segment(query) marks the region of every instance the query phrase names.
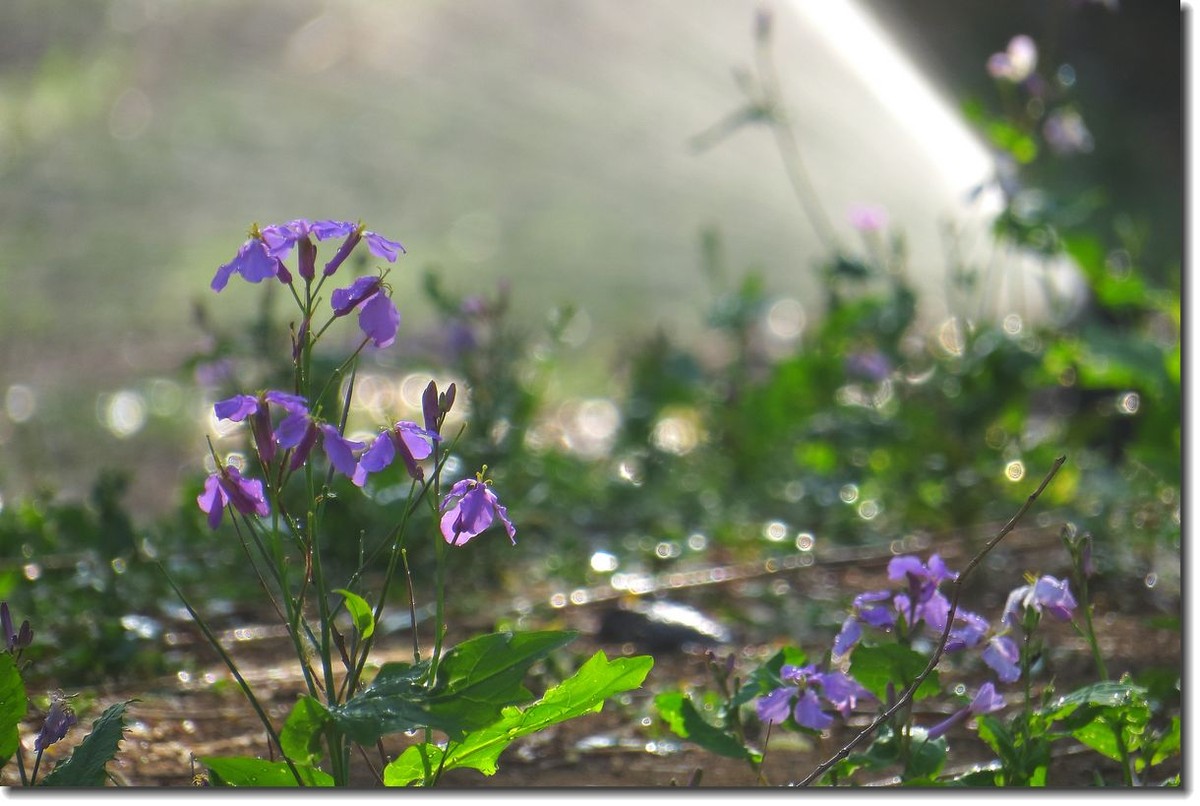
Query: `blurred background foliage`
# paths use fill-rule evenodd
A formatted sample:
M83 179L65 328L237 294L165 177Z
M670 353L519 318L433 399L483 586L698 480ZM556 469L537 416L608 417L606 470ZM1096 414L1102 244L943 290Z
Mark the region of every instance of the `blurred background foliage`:
M648 573L916 538L979 540L1012 513L1060 453L1070 460L1045 498L1037 522L1091 532L1112 604L1178 615L1181 519L1181 188L1179 16L1165 5L1080 2L865 3L950 96L995 155L1003 202L991 233L1009 248L1073 261L1084 292L1059 298L1051 288L1047 313L985 308L991 269L946 247L934 266L902 203L878 229L841 226L835 250L814 241L773 149L782 117L749 115L699 156L688 142L745 101L727 70L751 62L755 4L707 4L689 20L670 2L629 19L587 3L570 15L535 2L494 6L415 3L396 18L380 4L355 4L344 16L320 3L152 3L112 0L49 14L46 2L13 2L0 9L0 255L2 295L0 593L40 634L32 652L72 682L159 672L182 661L162 640L184 621L154 563L203 593L212 612L253 620L233 534L209 532L195 506L208 432L221 452L245 450L242 432L215 432L210 401L285 380L289 323L273 287L206 295L211 272L234 253L243 225L305 215L357 215L410 248L394 279L408 337L363 364L350 428L412 416L428 378L461 386L453 476L486 466L519 529L517 546L480 538L461 567L462 607L611 581L614 573ZM365 494L335 481L333 560L349 568L393 525L409 488L399 466L372 478ZM1037 39L1042 90L991 80L983 63L1019 32ZM1081 112L1092 144L1065 154L1046 137L1045 120L1057 108ZM852 172L826 211L841 222L844 198L877 201ZM574 61L566 32L621 31ZM824 146L804 141L806 108L782 97L803 154ZM576 115L585 122L559 143L532 134ZM648 76L674 87L671 97L629 89ZM587 93L570 83L590 69L601 78ZM795 612L776 601L768 633ZM569 81L546 78L557 69L580 71ZM728 602L725 619L750 618ZM813 175L838 173L818 158ZM785 86L809 77L782 71Z

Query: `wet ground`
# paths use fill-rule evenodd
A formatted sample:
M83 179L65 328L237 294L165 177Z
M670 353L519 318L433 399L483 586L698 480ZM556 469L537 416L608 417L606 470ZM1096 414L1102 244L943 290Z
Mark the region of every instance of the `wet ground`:
M469 769L447 773L443 785L455 787L752 787L765 782L777 786L800 779L870 721L867 710L814 744L779 732L770 738L760 781L746 764L710 754L670 734L656 714L651 700L662 690L711 688L704 651L677 648L667 642L654 650L656 662L643 688L605 706L603 711L518 741L501 756L499 773L489 778ZM719 657L738 652L740 670L748 672L785 642L798 642L815 653L830 642L835 628L821 623L789 629L761 616L775 608L789 618L785 602L826 597L828 591L863 590L885 585L886 552L828 553L824 556L800 555L776 562L704 568L652 577L618 580L625 591L606 586L547 595L530 607L528 596L521 604L523 628L575 628L582 635L565 650L581 660L601 648L610 656L645 653L632 632L627 641L598 639L599 628L613 608L670 596L672 601L713 611L717 602L733 603L758 617L757 623L733 625L731 642L715 649ZM110 703L135 697L123 752L109 767L116 783L133 786L189 786L200 767L193 759L210 755L271 755L262 726L213 651L190 640L182 627L175 637L196 660L195 670L146 683L98 691L93 716ZM1162 622L1164 602L1139 595L1137 585L1101 584L1095 607L1109 674L1181 667L1181 631ZM275 720L282 722L302 688L288 644L272 627L242 627L226 634L229 650ZM1066 625L1047 621L1047 681L1052 676L1060 693L1096 680L1086 644ZM1118 781L1115 765L1064 740L1051 770L1051 783L1058 786L1091 786L1098 779ZM1014 534L1006 562L1017 569L1039 557L1033 567L1046 566L1045 529ZM952 747L947 771L989 759L987 748L964 728ZM411 633L395 630L371 656L379 661L411 661ZM994 604L1012 584L983 575L968 588L973 597ZM373 787L382 762L376 750L355 759L356 783ZM917 724L930 724L947 715L922 704ZM501 613L490 613L478 625L464 624L465 634L486 630ZM400 752L408 738L399 735L384 742L389 758ZM1152 781L1160 781L1179 771L1177 763L1156 767ZM36 723L27 725L26 746L32 746ZM932 547L953 558L955 546ZM9 764L3 781L10 784L15 772ZM630 585L644 592L638 598L630 595Z

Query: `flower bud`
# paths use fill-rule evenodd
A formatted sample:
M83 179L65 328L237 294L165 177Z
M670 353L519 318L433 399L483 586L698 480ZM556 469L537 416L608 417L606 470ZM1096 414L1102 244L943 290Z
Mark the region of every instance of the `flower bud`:
M439 397L436 382L431 380L425 389L422 398L422 407L425 430L436 432L438 429L438 421L440 412L439 407Z

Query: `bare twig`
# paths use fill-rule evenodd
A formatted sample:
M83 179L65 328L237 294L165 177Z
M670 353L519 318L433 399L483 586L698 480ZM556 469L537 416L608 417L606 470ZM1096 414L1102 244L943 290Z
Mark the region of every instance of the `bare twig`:
M1010 532L1036 501L1066 461L1066 456L1060 456L1035 490L1031 493L1018 511L1005 525L970 561L953 583L953 594L942 635L932 656L924 669L892 705L879 715L864 729L832 757L818 766L805 778L795 785L807 786L818 779L836 764L847 757L855 748L911 701L916 691L933 671L944 653L957 609L964 581L990 551Z

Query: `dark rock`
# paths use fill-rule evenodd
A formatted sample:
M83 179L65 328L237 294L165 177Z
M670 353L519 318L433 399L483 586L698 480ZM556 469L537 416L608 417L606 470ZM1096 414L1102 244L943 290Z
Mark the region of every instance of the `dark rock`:
M730 642L731 636L728 628L694 608L679 603L659 600L648 602L639 601L604 612L596 638L600 641L611 643L633 643L639 650L654 653L677 652L695 648L713 647Z

